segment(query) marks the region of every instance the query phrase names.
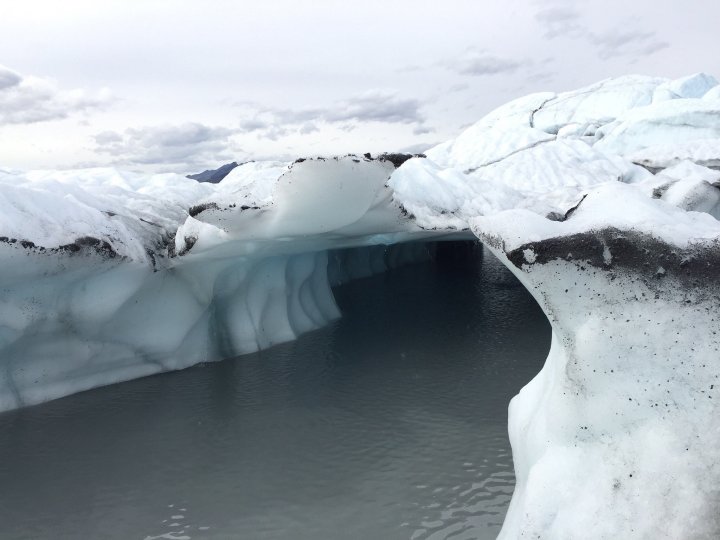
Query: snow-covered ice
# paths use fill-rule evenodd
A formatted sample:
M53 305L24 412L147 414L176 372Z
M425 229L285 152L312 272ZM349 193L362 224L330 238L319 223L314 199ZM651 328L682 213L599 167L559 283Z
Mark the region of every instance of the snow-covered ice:
M420 155L354 156L302 159L292 162L248 162L235 167L220 183L201 183L177 174L143 175L109 168L59 171L0 170L0 410L38 403L89 388L249 352L294 338L339 316L331 286L433 256L427 241L481 237L535 295L553 325L553 345L545 367L511 404L510 430L518 482L502 538L711 538L720 536L717 403L719 330L717 268L720 263L720 85L711 75L698 74L676 80L638 76L612 78L572 92L535 94L512 101L485 116L456 137Z
M543 370L511 401L509 428L517 479L515 492L500 538L636 538L649 539L716 538L720 530L720 430L716 421L720 396L719 334L720 290L716 277L720 259L720 222L705 213L688 212L642 194L633 187L617 183L596 187L564 222L551 222L524 210L513 210L472 220L473 229L532 292L551 322L553 333L551 350Z
M350 157L301 161L293 164L251 163L236 168L220 185L202 184L178 175L163 175L147 178L108 169L58 172L3 173L1 248L0 345L3 367L0 379L0 410L37 403L89 388L250 352L292 339L339 316L328 277L329 257L333 283L364 276L404 262L427 259L427 248L399 245L402 241L447 235L447 231L423 231L404 215L385 184L395 166L389 161ZM352 246L367 246L351 257L333 250Z

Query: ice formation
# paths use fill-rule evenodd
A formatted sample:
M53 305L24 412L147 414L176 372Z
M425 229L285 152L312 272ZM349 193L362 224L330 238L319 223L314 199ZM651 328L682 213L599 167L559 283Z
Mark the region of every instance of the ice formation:
M418 156L396 155L300 159L293 163L251 162L236 166L218 183L200 182L175 174L147 176L109 169L25 172L0 169L0 410L37 403L88 388L258 350L321 326L339 315L331 286L431 256L428 241L478 236L511 268L537 299L553 325L553 345L544 369L511 403L510 430L518 482L502 538L720 538L719 427L715 424L718 383L720 225L720 85L712 76L698 74L676 80L638 76L617 77L572 92L534 94L499 107L453 139Z
M473 229L531 291L554 328L551 350L543 370L511 401L509 430L517 479L516 491L500 538L634 538L653 539L716 538L720 532L720 431L716 422L720 385L720 322L720 285L716 280L720 260L720 222L705 213L684 211L667 203L649 198L632 186L610 182L591 191L566 221L552 222L528 211L513 210L473 219Z
M236 168L220 185L202 184L178 175L141 176L109 170L16 173L5 170L0 180L3 184L0 247L1 266L0 319L0 410L33 404L97 386L246 353L297 337L339 316L330 286L428 256L427 246L402 242L409 239L448 235L447 231L423 231L402 213L385 184L395 166L387 159L348 158L307 160L292 164L252 163ZM351 255L340 249L359 245Z

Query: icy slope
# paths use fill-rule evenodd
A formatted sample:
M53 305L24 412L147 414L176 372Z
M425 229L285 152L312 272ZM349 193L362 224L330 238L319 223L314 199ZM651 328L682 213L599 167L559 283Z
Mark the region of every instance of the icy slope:
M535 94L511 102L490 113L456 138L426 151L429 160L407 162L394 173L390 185L407 209L415 215L419 224L426 227L463 226L470 218L512 208L526 208L536 213L561 215L576 203L588 189L606 182L636 183L652 179L652 173L686 160L709 167L718 166L720 145L720 100L716 96L719 86L715 79L704 73L673 81L641 76L628 76L609 79L572 92Z

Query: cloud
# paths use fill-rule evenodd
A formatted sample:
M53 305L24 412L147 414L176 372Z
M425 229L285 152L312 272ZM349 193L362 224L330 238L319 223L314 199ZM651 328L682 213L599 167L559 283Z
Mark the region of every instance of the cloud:
M420 112L421 103L417 100L409 98L402 98L393 92L378 90L373 90L351 98L325 111L322 118L329 123L353 120L361 122L371 121L389 123L411 123L422 122L424 118Z
M396 92L384 90L370 90L363 93L335 103L325 108L317 108L273 110L268 110L279 120L288 124L298 124L310 121L315 122L321 121L330 124L352 121L359 122L372 122L408 124L422 122L424 118L420 111L422 105L418 99L399 97Z
M31 76L24 76L0 64L0 124L26 124L63 119L75 114L86 113L90 111L105 108L113 101L108 89L104 89L94 94L82 89L63 90L58 87L56 83L50 80Z
M499 75L512 75L522 68L526 74L536 66L535 61L525 58L514 59L496 55L486 50L473 47L469 47L462 53L452 58L447 58L439 62L438 65L462 75L477 77L491 77ZM453 86L449 91L459 91L468 88L467 84L461 83Z
M452 85L448 90L448 92L455 93L453 92L458 92L466 90L470 88L469 84L465 83L459 83Z
M240 129L245 132L251 132L263 130L268 128L269 124L266 122L255 118L245 120L240 123Z
M247 109L247 117L242 119L239 124L240 131L244 133L255 133L260 137L276 140L280 137L294 133L304 135L320 131L320 124L332 125L344 131L353 131L359 124L368 123L404 124L421 126L425 119L422 111L423 103L417 99L399 96L395 91L374 89L351 97L324 107L291 109L283 108L271 108L254 103L243 102L237 104Z
M526 82L535 83L543 83L552 81L559 73L552 71L544 71L528 75L525 79Z
M270 125L267 129L263 131L263 137L272 141L277 141L277 140L290 134L292 132L287 127L280 125Z
M424 153L424 152L440 143L441 142L433 142L429 143L419 143L403 147L398 150L398 152L411 154Z
M307 122L301 126L299 130L300 135L301 134L308 134L312 133L320 131L319 130L319 129L315 123L311 122Z
M413 134L416 135L420 135L427 134L435 132L435 129L429 126L423 125L419 125L413 129Z
M577 10L567 7L550 7L539 12L535 15L535 19L545 27L544 37L551 39L558 37L581 37L583 33L587 31L586 27L579 23L580 18L580 14Z
M4 66L0 65L0 91L19 85L22 80L21 76L15 72Z
M98 133L94 136L95 150L99 153L111 156L113 164L125 166L130 165L160 168L164 170L189 170L225 160L234 159L238 136L253 134L265 140L275 141L294 134L307 135L321 131L322 125L330 125L347 132L356 129L359 124L369 122L415 125L415 134L424 134L433 131L422 123L425 119L421 112L421 102L415 99L402 97L393 92L380 90L372 90L322 108L276 109L261 106L255 103L239 103L248 113L234 128L209 126L201 123L192 122L174 125L150 126Z
M100 133L95 136L95 142L99 145L103 147L109 147L118 143L122 143L123 137L119 133L112 131L106 131Z
M521 70L523 81L548 80L553 79L554 73L544 68L553 62L554 58L536 59L522 58L516 59L506 58L494 55L485 50L470 47L457 57L452 59L447 59L440 64L461 75L476 77L488 77L503 75L510 76ZM448 92L457 92L469 88L468 84L462 83L451 87Z
M660 40L657 36L656 32L633 29L628 21L622 28L600 33L595 32L587 25L581 22L581 13L574 8L556 6L544 9L536 13L535 18L545 29L544 37L551 39L562 37L583 40L596 47L600 57L604 59L623 56L647 56L669 46L667 42Z
M184 170L194 166L204 166L209 163L229 159L233 156L230 150L230 137L237 131L223 127L213 127L190 122L177 125L152 126L127 129L121 132L109 131L98 133L94 138L97 151L112 156L114 164L133 165L163 165Z
M395 72L400 74L409 73L413 73L423 71L427 68L418 64L412 64L403 67L397 68Z
M527 61L522 61L498 57L482 51L469 51L458 60L452 63L454 70L461 74L476 76L489 76L503 74L513 73L520 68L529 64Z
M646 32L629 29L626 30L614 30L601 34L591 34L590 41L599 48L599 53L602 58L608 58L620 56L646 56L665 48L669 46L669 44L657 38L656 32Z

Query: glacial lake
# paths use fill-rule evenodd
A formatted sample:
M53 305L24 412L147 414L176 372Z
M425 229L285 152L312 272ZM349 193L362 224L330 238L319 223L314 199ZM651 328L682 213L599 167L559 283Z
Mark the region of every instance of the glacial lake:
M337 287L335 293L343 318L295 341L250 355L89 391L28 409L0 414L0 539L124 539L270 539L274 540L493 539L499 531L515 484L507 432L508 401L540 370L549 348L550 326L533 299L492 255L475 246L460 258L409 266Z

